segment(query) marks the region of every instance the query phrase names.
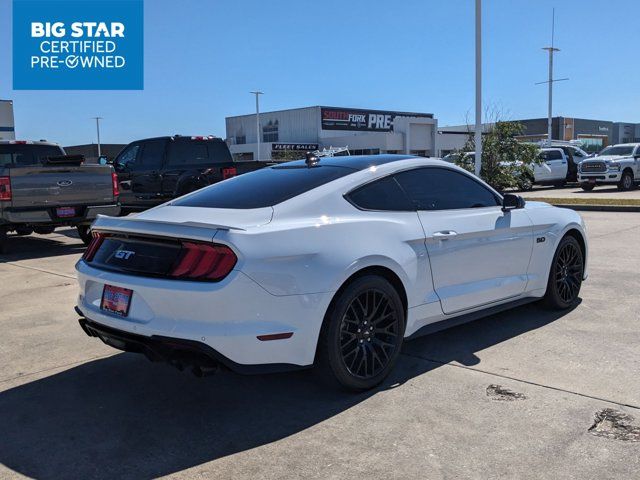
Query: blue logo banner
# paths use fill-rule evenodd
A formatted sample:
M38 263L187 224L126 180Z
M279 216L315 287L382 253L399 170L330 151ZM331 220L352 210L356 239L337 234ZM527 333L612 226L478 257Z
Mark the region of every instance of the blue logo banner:
M142 90L144 85L143 50L143 0L13 0L13 89L18 90Z

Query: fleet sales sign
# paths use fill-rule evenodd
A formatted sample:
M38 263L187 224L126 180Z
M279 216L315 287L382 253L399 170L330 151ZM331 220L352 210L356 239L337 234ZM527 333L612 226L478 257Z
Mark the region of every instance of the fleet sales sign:
M90 1L70 0L13 0L13 88L18 90L143 90L143 0L94 0Z

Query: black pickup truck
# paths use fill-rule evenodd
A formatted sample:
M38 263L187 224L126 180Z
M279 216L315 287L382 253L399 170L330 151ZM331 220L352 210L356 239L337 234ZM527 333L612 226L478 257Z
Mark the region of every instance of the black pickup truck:
M210 136L185 136L176 135L139 140L132 142L123 149L114 160L114 167L118 177L121 204L123 213L147 209L177 197L228 178L264 167L268 163L255 161L247 162L234 162L227 145L221 138Z

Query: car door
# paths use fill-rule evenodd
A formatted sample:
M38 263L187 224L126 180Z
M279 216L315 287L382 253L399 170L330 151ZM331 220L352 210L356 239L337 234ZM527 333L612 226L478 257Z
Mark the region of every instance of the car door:
M558 148L542 150L541 152L541 156L543 160L542 164L538 165L534 169L534 175L539 182L538 175L541 177L539 181L550 182L563 181L566 179L568 166L566 158L562 150Z
M114 168L118 178L120 195L119 196L119 200L122 205L133 205L135 202L135 198L133 193L131 175L133 170L133 166L136 162L141 150L142 144L139 142L133 142L123 149L118 155L114 161Z
M161 190L162 192L162 179L161 170L164 159L165 148L167 139L151 139L141 142L141 150L131 170L131 189L137 204L144 207L150 207L156 205L162 201Z
M434 287L445 314L452 314L520 295L526 289L528 268L533 245L532 222L523 209L502 212L500 197L469 174L441 167L422 167L397 174L395 178L416 205L425 235L425 242L430 261Z

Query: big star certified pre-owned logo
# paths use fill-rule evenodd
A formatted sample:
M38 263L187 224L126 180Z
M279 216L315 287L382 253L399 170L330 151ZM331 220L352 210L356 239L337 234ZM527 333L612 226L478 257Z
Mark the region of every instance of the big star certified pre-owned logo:
M63 90L67 89L102 90L143 89L143 0L13 0L13 88L19 90Z

